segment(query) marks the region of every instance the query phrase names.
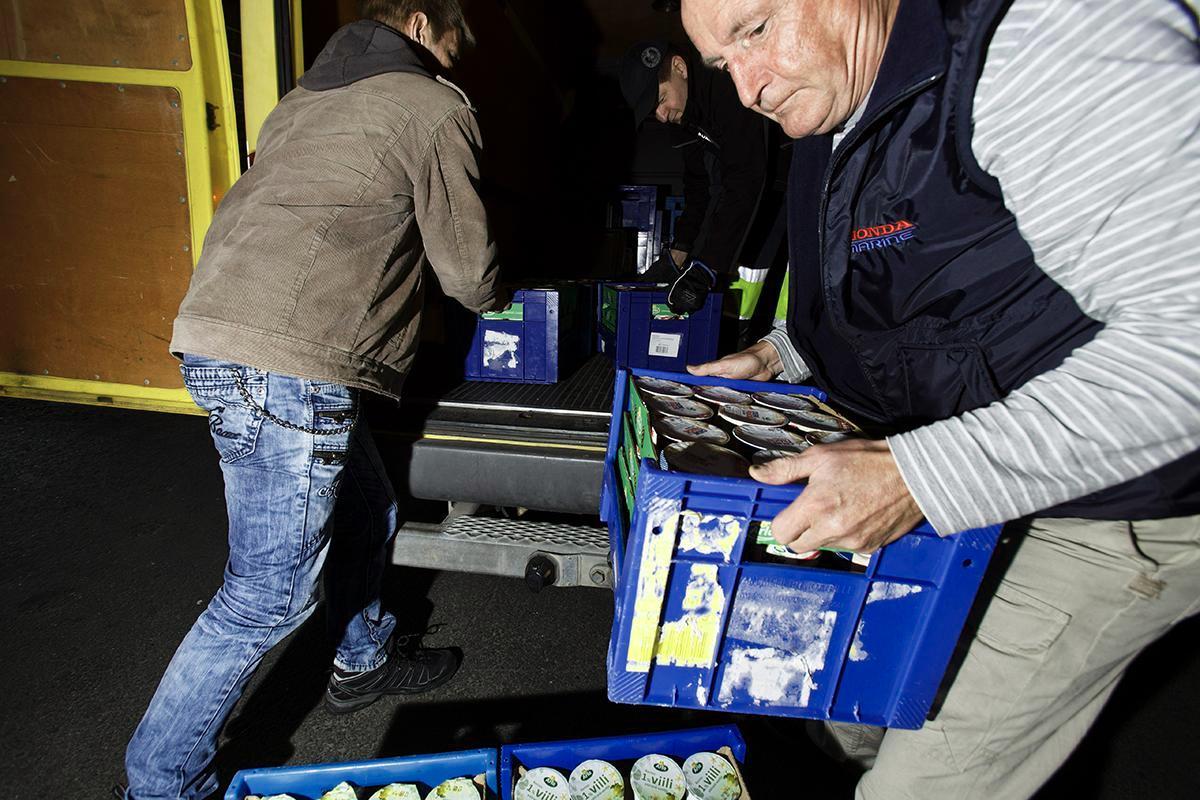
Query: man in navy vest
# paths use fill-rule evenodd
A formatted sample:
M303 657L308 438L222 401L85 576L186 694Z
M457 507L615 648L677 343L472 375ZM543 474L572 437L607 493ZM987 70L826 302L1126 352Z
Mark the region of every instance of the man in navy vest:
M1200 51L1195 11L1167 0L683 0L684 25L706 64L729 71L743 103L779 123L795 141L788 200L791 291L787 322L750 349L693 369L696 374L815 382L877 438L834 443L754 469L754 477L770 484L808 480L806 492L774 520L776 538L799 552L827 545L870 552L900 538L924 516L941 535L1004 521L1015 550L936 718L916 732L829 726L842 754L865 768L858 797L1029 797L1078 744L1135 654L1177 622L1200 611L1200 202Z

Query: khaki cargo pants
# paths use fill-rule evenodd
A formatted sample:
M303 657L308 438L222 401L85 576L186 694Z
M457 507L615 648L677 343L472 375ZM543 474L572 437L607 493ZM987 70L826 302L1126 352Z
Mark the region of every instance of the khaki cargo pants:
M1200 610L1200 520L1199 516L1146 522L1112 522L1071 519L1035 519L1017 535L1016 552L980 622L939 714L919 731L891 730L830 722L822 732L826 749L867 768L856 789L856 799L979 798L1011 800L1031 797L1072 752L1099 713L1134 656L1175 624Z

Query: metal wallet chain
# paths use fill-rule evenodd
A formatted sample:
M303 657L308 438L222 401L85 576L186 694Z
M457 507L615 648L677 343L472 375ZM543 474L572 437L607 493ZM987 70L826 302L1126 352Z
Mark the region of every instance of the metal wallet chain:
M259 412L267 419L284 428L289 429L316 436L326 436L339 435L351 431L357 423L361 403L355 403L355 411L354 418L348 423L338 428L332 429L320 429L299 425L283 419L268 411L254 400L244 385L242 375L236 370L232 370L236 388L249 406Z

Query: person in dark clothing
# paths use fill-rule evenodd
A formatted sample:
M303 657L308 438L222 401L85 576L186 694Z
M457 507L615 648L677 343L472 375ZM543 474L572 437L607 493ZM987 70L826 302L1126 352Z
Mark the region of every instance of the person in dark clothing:
M625 54L621 67L621 89L639 127L652 115L660 122L673 126L674 145L682 150L684 162L684 209L675 226L674 238L643 277L651 281L672 283L672 308L679 312L698 309L713 285L730 284L742 293L739 316L746 321L752 314L769 265L780 252L782 237L771 238L772 224L782 206L781 192L772 191L768 179L778 155L775 125L741 105L735 86L727 75L704 67L693 54L664 41L649 41L637 45ZM774 247L763 247L774 240Z

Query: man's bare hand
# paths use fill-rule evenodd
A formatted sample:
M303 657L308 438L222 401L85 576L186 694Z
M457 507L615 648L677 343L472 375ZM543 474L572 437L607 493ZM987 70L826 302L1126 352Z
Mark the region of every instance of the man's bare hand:
M903 536L922 520L923 514L906 487L886 442L879 440L847 440L840 442L818 445L799 455L779 459L751 468L751 477L764 483L785 484L807 479L809 484L802 494L773 520L772 532L776 540L798 553L829 547L863 553L873 552Z
M737 380L756 380L763 381L773 379L782 369L781 361L777 350L770 342L761 341L747 349L704 364L686 367L690 374L698 376L712 376Z

